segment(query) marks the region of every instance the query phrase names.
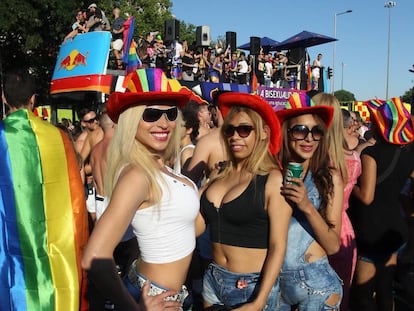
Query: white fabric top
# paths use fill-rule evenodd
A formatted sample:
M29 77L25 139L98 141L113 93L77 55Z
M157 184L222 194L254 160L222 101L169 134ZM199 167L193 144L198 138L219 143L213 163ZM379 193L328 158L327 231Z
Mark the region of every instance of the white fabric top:
M135 215L131 223L133 231L137 238L142 260L148 263L155 263L160 264L172 262L182 259L191 253L195 247L195 220L199 211L199 201L197 189L196 185L190 186L166 174L162 174L164 180L159 183L163 190L162 197L159 204L138 210ZM175 174L183 177L183 175Z

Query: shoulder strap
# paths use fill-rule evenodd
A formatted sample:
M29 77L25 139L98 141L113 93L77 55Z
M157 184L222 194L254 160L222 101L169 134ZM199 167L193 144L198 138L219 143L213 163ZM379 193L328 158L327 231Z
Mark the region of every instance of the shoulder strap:
M398 148L394 154L393 158L390 164L386 170L377 178L376 185L378 185L382 183L386 178L388 178L394 169L397 163L401 152L401 148Z

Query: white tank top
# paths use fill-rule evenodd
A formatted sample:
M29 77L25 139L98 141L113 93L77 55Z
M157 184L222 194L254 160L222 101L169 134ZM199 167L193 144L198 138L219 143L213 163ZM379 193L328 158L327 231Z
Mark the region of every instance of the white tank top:
M161 200L158 205L151 206L137 211L131 223L133 231L137 238L142 260L148 263L154 263L159 264L173 262L182 259L191 253L195 247L195 220L199 211L200 204L196 185L190 186L166 174L161 174L165 182L160 181L159 183L163 191ZM185 177L183 175L175 174L181 177Z

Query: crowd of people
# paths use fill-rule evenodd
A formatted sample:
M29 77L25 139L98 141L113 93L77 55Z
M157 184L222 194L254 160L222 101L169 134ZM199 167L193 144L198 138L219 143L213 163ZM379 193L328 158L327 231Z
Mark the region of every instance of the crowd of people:
M306 89L321 89L318 84L323 66L321 65L322 54L318 54L317 58L311 63L308 56L304 61L303 68L299 68L289 57L290 51L284 52L271 52L262 48L258 51L257 55L248 54L234 47L227 46L219 39L214 48L209 46L197 46L196 41L190 42L178 38L165 43L160 31L152 31L137 39L132 39L142 68L161 68L167 77L185 81L214 82L249 84L253 83L253 73L258 85L270 87L299 89L301 85L299 70L302 72L301 80L313 82ZM124 70L127 65L123 60L124 53L129 52L124 48L123 35L127 28L124 24L128 23L123 17L119 8L114 8L110 20L106 16L105 12L92 2L86 10L80 10L76 12L74 22L69 33L65 36L64 41L71 40L78 34L95 31L110 31L112 36L111 49L115 61L111 61L109 65L112 69Z
M413 233L414 121L399 98L366 101L372 120L368 127L354 112L343 109L333 95L321 92L292 93L284 109L275 112L267 102L257 95L225 91L215 92L211 104L184 86L181 91L174 91L160 68L141 68L127 76L127 92L113 92L100 112L85 108L79 112L80 124L64 119L56 127L33 116L33 85L27 71L6 73L4 99L10 108L8 117L0 123L2 178L9 181L1 189L2 239L0 260L7 269L0 277L8 281L1 286L2 297L10 297L4 304L7 309L21 301L43 304L46 310L162 310L168 308L187 310L227 310L231 309L280 310L394 310L396 284L410 284L408 270L413 268ZM11 237L23 243L22 236L34 230L30 224L38 222L40 216L33 212L34 203L45 207L46 226L36 228L36 239L23 245L22 252L37 260L47 254L53 263L54 249L72 243L78 260L70 260L74 255L62 251L61 255L68 268L59 276L72 281L71 293L65 292L65 281L48 286L48 299L43 301L36 293L44 290L42 279L57 280L43 265L35 270L8 246ZM61 217L75 220L63 238L54 224ZM19 277L22 269L31 283L19 283L19 292L14 292L14 280L5 275ZM52 195L48 187L56 192L69 178L72 195ZM301 167L301 175L293 175L288 172L292 162ZM67 309L54 308L67 299ZM41 239L46 243L42 252L38 251ZM27 187L34 177L40 184ZM12 146L18 141L24 153ZM407 287L405 299L413 300ZM66 240L62 245L54 240Z

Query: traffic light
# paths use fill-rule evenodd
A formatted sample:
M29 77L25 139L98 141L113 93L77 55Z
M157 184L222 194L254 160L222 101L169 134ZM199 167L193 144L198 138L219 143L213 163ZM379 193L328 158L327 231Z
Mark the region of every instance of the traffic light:
M330 67L328 67L327 70L328 80L329 78L330 80L333 75L332 68Z

